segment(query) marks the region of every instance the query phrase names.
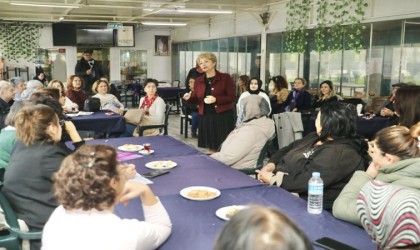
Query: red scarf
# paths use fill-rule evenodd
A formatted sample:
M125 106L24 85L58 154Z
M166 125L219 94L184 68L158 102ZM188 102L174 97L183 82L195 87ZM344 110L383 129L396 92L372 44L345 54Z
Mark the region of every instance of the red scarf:
M150 96L146 95L144 100L141 106L140 105L140 109L142 109L149 110L152 104L153 104L157 97L157 95L153 96L155 97L150 98L148 97ZM147 114L145 115L148 115L148 111Z

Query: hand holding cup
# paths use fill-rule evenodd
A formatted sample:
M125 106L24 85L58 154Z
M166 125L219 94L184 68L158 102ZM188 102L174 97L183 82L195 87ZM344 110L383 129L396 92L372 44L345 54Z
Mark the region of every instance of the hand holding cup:
M207 104L211 104L216 102L216 98L213 96L209 95L204 98L204 102Z

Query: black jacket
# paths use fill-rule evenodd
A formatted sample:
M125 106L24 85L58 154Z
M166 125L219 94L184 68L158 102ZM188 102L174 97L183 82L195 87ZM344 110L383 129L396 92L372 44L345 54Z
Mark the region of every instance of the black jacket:
M10 111L10 104L6 102L1 98L0 99L0 130L4 128L5 126L5 121L6 117Z
M102 65L97 61L92 59L94 63L93 64L92 68L95 72L95 76L92 75L94 74L88 75L85 72L91 68L91 66L88 61L87 61L82 57L77 63L75 67L75 74L82 77L84 79L85 87L85 91L86 89L89 93L92 92L91 88L94 82L104 75L102 68Z
M356 170L365 170L365 164L363 156L367 154L366 149L365 142L360 139L339 139L325 142L321 145L312 147L313 144L318 141L318 135L314 132L300 139L281 149L273 155L269 161L276 164L276 171L286 172L281 187L289 191L298 193L302 198L306 199L309 179L312 177L312 172L320 172L324 185L324 209L331 209L334 201L338 196L341 191L348 182Z

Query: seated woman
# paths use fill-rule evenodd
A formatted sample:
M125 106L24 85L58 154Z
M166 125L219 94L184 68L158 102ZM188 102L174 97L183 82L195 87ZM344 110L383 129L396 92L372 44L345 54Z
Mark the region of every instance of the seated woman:
M60 205L55 209L44 228L42 241L44 249L156 249L170 236L172 224L165 208L147 185L135 182L127 182L123 166L116 160L117 152L113 147L106 145L85 145L71 155L65 158L59 170L54 176L54 193ZM141 198L145 221L139 221L135 219L122 219L113 213L114 207L118 202L127 203L131 199L137 199Z
M87 98L88 100L88 95L84 93L83 88L84 88L84 84L83 79L82 77L75 75L71 75L67 80L67 88L66 95L70 100L78 105L79 110L84 110L84 104L86 100Z
M323 104L331 102L338 102L338 99L333 87L333 83L329 80L324 80L326 81L321 82L319 89L320 87L318 98L315 102L312 107L314 109L319 109Z
M398 117L398 124L403 126L410 127L420 121L420 86L414 85L410 85L397 90L394 103L395 113Z
M286 80L283 76L279 75L272 78L273 85L269 93L271 101L271 105L273 110L272 114L277 114L285 111L285 107L284 103L287 99L288 95L289 95L288 84Z
M356 170L365 170L366 142L359 137L356 132L356 123L357 117L355 108L341 103L327 103L321 107L316 120L316 132L311 133L301 139L296 141L281 149L272 156L268 164L258 171L258 179L266 183L275 184L291 192L298 193L300 197L307 199L308 182L312 175L312 172L320 172L324 185L324 196L323 205L324 209L331 209L334 201Z
M117 97L112 94L109 94L110 87L107 81L105 80L98 80L93 84L92 88L92 92L97 93L93 97L99 98L101 103L101 109L107 109L111 110L116 113L123 114L124 110L124 106L117 98Z
M287 112L298 112L312 108L311 107L311 97L309 93L304 89L306 85L306 80L302 78L296 78L294 82L294 86L293 90L289 94L285 102Z
M372 180L378 180L387 183L392 183L414 188L420 190L420 147L419 143L420 129L420 121L410 129L403 126L395 126L382 129L376 135L374 140L369 143L369 154L372 158L372 162L366 171L359 171L355 172L349 183L344 188L334 203L333 210L333 215L338 218L344 220L349 221L360 226L360 221L357 215L356 201L359 193L364 184Z
M246 91L242 93L238 100L237 105L237 110L238 118L236 123L236 127L244 121L239 118L242 112L244 111L240 109L243 107L242 103L241 103L243 99L251 95L258 95L264 98L268 104L269 110L269 115L271 112L271 107L270 100L267 94L261 89L262 85L262 81L261 80L256 78L252 78L247 84Z
M65 122L59 119L56 113L51 107L41 104L37 104L22 108L15 116L14 124L16 129L16 141L4 179L4 185L2 190L8 199L17 215L18 218L24 220L30 229L42 230L49 217L57 205L52 193L52 176L59 168L62 161L71 151L63 144L59 143L62 135L62 128L61 123ZM31 241L31 249L40 249L40 241ZM79 136L79 141L82 141Z
M33 79L33 80L37 80L41 82L42 83L44 87L46 87L48 83L48 80L47 80L44 72L39 72L38 75L34 76Z
M192 138L198 138L197 133L198 128L198 124L200 119L198 112L198 105L194 104L184 103L190 114L192 118L191 125L191 132ZM188 83L190 91L194 92L195 77L193 76L191 76ZM184 102L184 100L180 100L182 101Z
M157 91L158 81L155 79L146 79L145 82L144 91L146 92L146 96L141 98L139 108L144 111L140 123L141 126L152 125L159 125L164 123L165 115L165 103L163 99L157 95ZM126 124L126 131L123 136L132 136L137 126L132 124ZM143 136L150 136L159 134L159 129L149 129L144 131Z
M110 89L109 93L112 94L117 97L118 100L121 101L120 91L118 89L115 85L116 84L111 83L108 78L107 76L104 76L100 78L100 80L104 80L108 82Z
M14 120L17 113L20 109L32 103L25 101L17 101L11 106L10 111L7 116L5 122L6 127L1 130L0 137L0 181L3 182L5 169L8 167L11 153L16 140L16 129L14 126Z
M78 110L79 109L79 105L72 101L66 96L65 95L66 92L65 91L64 85L61 81L57 80L53 80L49 82L48 87L53 88L59 89L60 91L60 97L64 97L64 101L63 108L65 112L71 112L74 108L74 110Z
M241 120L243 120L228 136L223 143L219 152L212 154L211 157L232 167L238 169L250 168L255 167L260 153L262 149L268 140L273 137L275 130L274 120L267 118L270 112L268 102L262 97L258 95L251 95L244 98L241 102L242 107Z
M267 208L255 205L248 208L241 210L228 221L220 232L218 236L213 250L230 250L234 249L249 250L284 249L309 250L313 249L312 243L299 227L285 215L279 211L273 208Z
M387 184L377 181L372 181L364 185L358 197L357 204L357 212L363 227L377 245L379 249L419 249L420 241L420 191L395 184Z
M237 82L237 96L241 96L241 94L242 94L247 90L247 86L249 81L249 76L245 75L242 75L238 77Z
M404 83L394 83L396 84L392 84L392 91L391 95L387 98L387 100L382 103L374 112L376 112L374 114L378 116L379 115L385 117L389 117L390 120L393 125L397 125L398 123L398 117L395 113L394 102L395 104L395 96L398 89L401 88L409 86L408 84Z

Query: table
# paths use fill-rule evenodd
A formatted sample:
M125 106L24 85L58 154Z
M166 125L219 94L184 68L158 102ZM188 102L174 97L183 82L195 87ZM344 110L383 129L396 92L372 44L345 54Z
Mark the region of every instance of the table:
M365 119L364 117L359 117L357 118L356 129L358 134L370 140L375 136L376 132L384 128L391 126L390 120L388 118L379 116L375 116L369 119ZM304 124L305 130L305 135L310 133L311 132L316 131L315 123L316 117L316 115L311 115L310 117L306 117L305 119L307 124Z
M124 117L118 114L114 113L111 115L106 115L105 113L110 111L101 110L93 113L92 115L81 115L71 118L71 120L74 124L77 130L88 131L93 131L96 133L121 133L125 131L125 122Z
M354 96L354 93L356 89L360 88L364 89L362 90L364 91L366 87L365 85L355 84L344 84L343 82L342 86L343 90L345 88L349 88L350 90L350 95L348 96ZM340 84L335 84L334 87L337 92L344 92L342 91L338 91L340 88Z
M143 166L147 162L155 160L172 160L178 163L177 167L171 169L169 174L152 179L154 183L149 185L165 206L171 218L173 225L172 236L158 249L185 250L192 249L209 250L213 247L215 239L225 222L216 217L215 212L218 208L230 205L257 204L278 208L292 218L305 232L313 240L323 237L331 237L360 249L368 250L376 248L364 230L349 223L341 221L333 217L329 212L325 211L320 215L307 214L305 201L278 187L269 187L242 173L210 158L197 150L169 136L155 136L156 137L120 138L102 140L86 141L90 144L96 144L100 143L118 146L128 143L135 144L150 143L156 153L129 161L136 164L136 168L139 173L149 172L151 171ZM204 185L218 188L221 192L221 196L213 200L201 202L184 199L178 193L183 188L192 185ZM143 213L139 199L132 199L127 206L119 204L115 207L115 213L123 218L130 218L143 219Z
M178 99L179 97L179 93L181 93L186 90L179 87L158 87L157 90L158 95L165 100L165 101L177 106L177 110L176 112L178 115L179 111L179 103Z

